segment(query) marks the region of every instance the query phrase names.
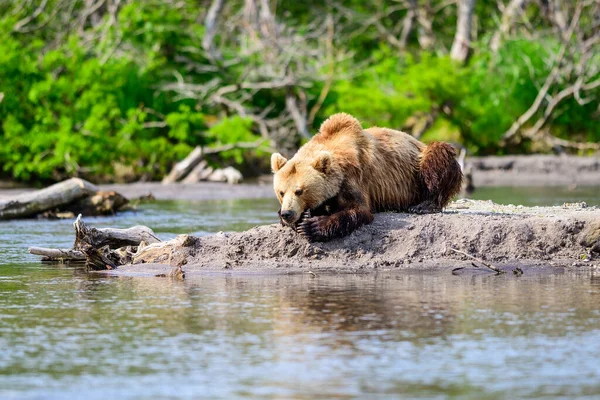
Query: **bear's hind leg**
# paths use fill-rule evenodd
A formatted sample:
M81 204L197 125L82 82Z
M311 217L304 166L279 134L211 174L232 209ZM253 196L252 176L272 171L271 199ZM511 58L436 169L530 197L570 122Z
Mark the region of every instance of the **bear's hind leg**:
M445 207L452 197L460 192L463 177L461 169L456 159L456 153L454 149L450 144L441 142L433 142L428 145L423 153L420 165L420 176L424 187L423 189L424 193L422 202L409 208L410 212L421 214L439 212Z

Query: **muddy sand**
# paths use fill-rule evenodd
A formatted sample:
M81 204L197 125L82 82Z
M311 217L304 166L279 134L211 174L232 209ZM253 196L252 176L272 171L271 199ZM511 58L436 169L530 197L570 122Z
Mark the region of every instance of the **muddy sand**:
M136 261L136 265L122 266L109 273L129 275L166 273L173 266L181 266L186 274L206 272L244 273L265 271L286 273L299 272L365 272L369 270L391 270L402 267L436 268L472 265L468 258L451 250L457 249L503 268L509 268L519 265L591 266L600 268L600 209L579 203L557 207L529 207L495 204L489 201L460 200L451 204L443 214L419 215L399 213L379 213L372 224L362 227L349 236L326 243L309 243L290 229L276 225L259 226L244 232L219 234L199 238L183 235L171 241L158 252L151 253Z

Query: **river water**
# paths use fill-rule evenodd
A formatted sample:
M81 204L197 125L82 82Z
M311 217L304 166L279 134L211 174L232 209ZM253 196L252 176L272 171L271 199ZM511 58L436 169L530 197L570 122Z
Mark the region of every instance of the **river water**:
M73 239L71 221L0 221L0 399L13 399L284 398L479 398L500 399L529 398L600 398L600 270L542 268L528 271L522 276L466 273L454 277L448 270L406 271L363 275L241 275L209 274L178 281L162 278L103 277L87 274L81 267L42 265L24 251L30 245L69 247ZM225 230L239 230L276 220L277 203L267 200L211 202L159 202L142 205L138 211L107 218L85 218L89 225L123 227L142 223L153 228L162 239L191 231L199 235ZM600 205L600 197L595 189L568 197L570 192L552 195L518 193L540 205L580 200ZM509 197L504 202L523 203ZM505 196L510 190L498 191Z

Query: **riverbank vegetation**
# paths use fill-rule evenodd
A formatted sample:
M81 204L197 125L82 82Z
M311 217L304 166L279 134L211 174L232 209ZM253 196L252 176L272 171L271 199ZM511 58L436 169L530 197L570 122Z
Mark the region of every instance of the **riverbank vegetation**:
M267 167L266 156L271 149L290 153L310 137L329 114L340 111L350 112L367 124L403 129L426 141L440 139L459 143L476 155L562 151L580 154L598 150L600 139L600 20L599 0L515 0L493 1L383 0L368 2L353 0L312 1L252 0L9 0L0 4L0 177L29 182L50 182L77 175L96 181L158 179L196 146L224 148L208 161L218 164L236 164L247 171L258 172Z

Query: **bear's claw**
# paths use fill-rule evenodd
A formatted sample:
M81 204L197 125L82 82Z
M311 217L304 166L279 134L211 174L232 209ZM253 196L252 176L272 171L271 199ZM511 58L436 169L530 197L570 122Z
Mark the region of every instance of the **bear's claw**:
M322 241L323 237L319 224L324 217L310 217L310 212L307 217L303 218L301 223L296 228L297 233L306 238L309 242ZM305 216L303 213L303 217Z
M421 214L425 214L438 213L442 211L442 208L435 204L434 202L428 200L423 202L409 208L408 210L410 213Z

